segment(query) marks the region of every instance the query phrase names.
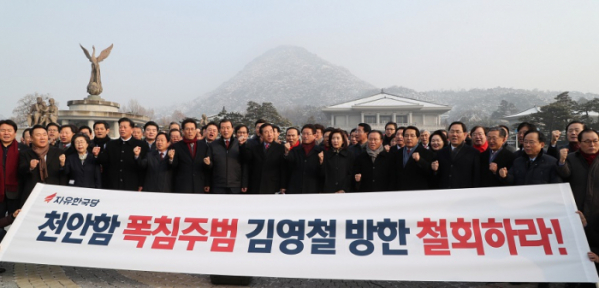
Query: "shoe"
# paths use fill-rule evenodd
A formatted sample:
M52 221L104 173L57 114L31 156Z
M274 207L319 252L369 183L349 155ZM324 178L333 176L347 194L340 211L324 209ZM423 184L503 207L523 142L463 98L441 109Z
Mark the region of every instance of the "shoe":
M5 268L0 267L0 273L3 273L7 270Z

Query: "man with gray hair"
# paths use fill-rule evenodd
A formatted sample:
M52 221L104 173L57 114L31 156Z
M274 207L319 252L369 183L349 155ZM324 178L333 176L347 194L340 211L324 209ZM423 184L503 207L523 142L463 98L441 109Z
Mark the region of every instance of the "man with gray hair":
M428 150L429 148L429 141L430 133L428 130L422 129L420 132L420 140L421 144L424 148Z

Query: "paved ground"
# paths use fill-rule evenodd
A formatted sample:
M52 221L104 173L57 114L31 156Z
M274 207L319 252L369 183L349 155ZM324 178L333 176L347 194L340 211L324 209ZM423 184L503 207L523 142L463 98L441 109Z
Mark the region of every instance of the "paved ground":
M211 285L209 275L197 275L132 271L53 266L45 265L2 263L7 272L0 274L0 287L148 287L241 287L239 286ZM532 284L513 285L505 283L497 283L417 282L366 281L318 280L256 277L251 280L250 287L332 287L374 287L378 288L385 287L416 287L454 287L458 288L465 287L502 287L525 288L538 287ZM566 287L562 284L553 284L549 287Z

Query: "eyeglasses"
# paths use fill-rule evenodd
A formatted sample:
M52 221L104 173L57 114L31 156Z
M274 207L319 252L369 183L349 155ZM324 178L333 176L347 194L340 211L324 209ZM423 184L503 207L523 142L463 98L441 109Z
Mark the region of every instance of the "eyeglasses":
M599 143L599 139L596 139L592 140L585 140L580 142L584 143L588 145L593 144L597 144Z

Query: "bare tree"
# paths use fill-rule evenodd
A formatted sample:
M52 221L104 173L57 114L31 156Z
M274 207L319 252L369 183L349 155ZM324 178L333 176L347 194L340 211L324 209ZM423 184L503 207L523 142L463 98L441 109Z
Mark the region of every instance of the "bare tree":
M119 111L125 113L129 113L137 115L146 116L150 118L151 119L153 118L155 113L153 109L146 108L141 105L136 99L130 99L128 103L125 106L125 104L120 107Z
M19 126L24 127L28 125L27 118L30 112L32 105L36 103L38 97L41 97L46 104L51 97L51 94L40 94L36 92L32 94L28 94L19 100L17 105L12 112L13 116L10 118ZM58 106L58 102L54 103Z

